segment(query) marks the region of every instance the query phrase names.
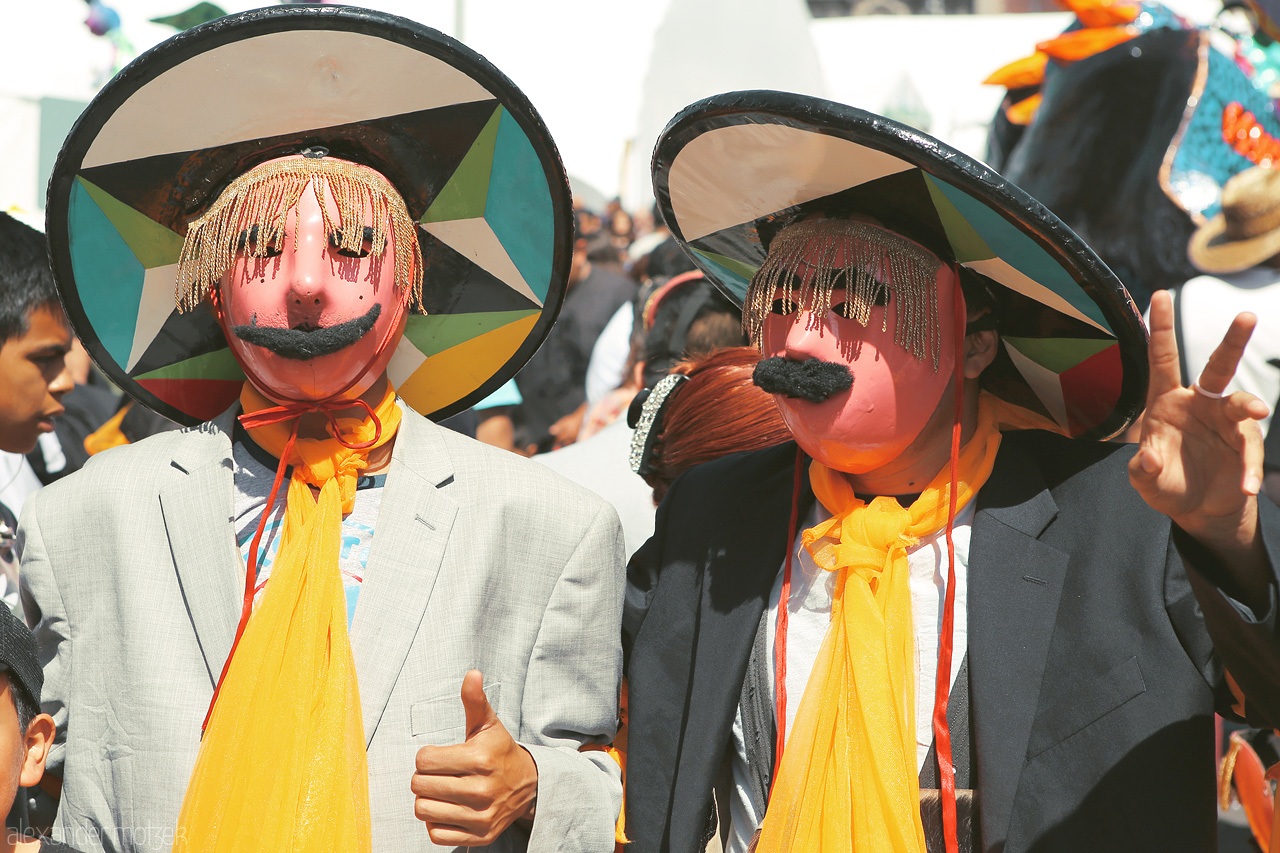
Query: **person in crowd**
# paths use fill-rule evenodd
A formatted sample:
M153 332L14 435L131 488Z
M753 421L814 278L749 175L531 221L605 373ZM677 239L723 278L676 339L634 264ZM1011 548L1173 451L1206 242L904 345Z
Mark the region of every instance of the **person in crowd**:
M230 850L367 851L489 845L496 850L602 850L612 843L621 796L617 765L604 753L579 751L614 734L620 680L621 536L615 512L605 502L537 465L437 426L417 411L444 416L503 383L548 325L561 298L572 235L550 214L569 202L559 161L531 105L489 63L424 27L374 12L300 6L253 11L180 34L113 80L67 140L50 185L51 250L60 289L80 336L110 379L140 402L181 415L191 426L107 451L32 498L18 530L24 587L45 663L44 707L59 724L49 763L64 783L53 836L91 851ZM489 225L476 245L454 227L472 213L443 190L470 148L485 155ZM141 253L154 266L130 279L99 259L166 229L184 238ZM166 123L180 138L140 132L133 115L161 115L199 103L200 123ZM417 87L389 87L381 58L393 52L405 77L441 81L424 102ZM495 155L490 130L500 124L516 164ZM242 59L217 74L198 73L227 49ZM224 412L203 420L182 406L207 406L222 392ZM228 143L231 120L269 134ZM478 325L501 333L468 350L466 333ZM462 364L431 333L443 327L446 343L471 354ZM89 233L102 252L86 257L74 248ZM136 337L117 344L123 309ZM515 330L501 325L522 304Z
M606 230L615 249L624 256L635 237L635 226L631 216L622 206L619 199L615 199L608 204Z
M612 392L589 404L579 439L585 439L612 423L626 411L637 391L651 387L668 374L677 362L709 354L717 349L746 344L736 308L698 270L667 278L661 276L642 289L631 313L640 317L627 325L632 332L630 350L623 372L625 378Z
M652 489L652 502L657 507L676 478L691 468L733 453L763 449L792 440L772 397L753 383L753 373L761 354L752 347L726 347L678 364L634 405L628 416L636 430L632 445L640 452L632 454L632 467ZM643 430L637 425L643 422L648 424Z
M25 624L9 610L0 607L0 802L15 802L22 789L37 786L42 778L46 759L54 739L55 725L51 716L40 712L40 700L43 678L34 637ZM8 828L0 845L1 853L78 853L74 848L51 839L37 837Z
M626 372L634 367L633 347L638 329L635 323L636 307L642 306L658 285L685 273L695 271L694 266L674 242L668 240L678 256L655 264L652 275L638 279L641 283L635 304L622 304L610 319L594 344L588 365L585 387L588 409L594 407L612 392L631 381Z
M609 320L619 308L633 299L636 293L636 285L610 264L590 258L602 252L617 257L606 235L579 236L575 241L567 294L557 322L542 346L515 378L522 400L514 412L517 447L526 448L530 454L570 444L576 440L585 412L585 381L592 348Z
M41 436L51 434L65 409L62 401L74 386L65 361L74 341L58 298L41 233L6 213L0 213L0 572L4 581L0 599L11 611L22 613L18 589L18 561L14 547L17 522L27 498L42 484L24 455L34 452Z
M0 501L14 516L20 514L25 498L41 485L23 456L35 449L40 436L54 431L56 419L64 413L63 398L74 386L65 361L74 340L58 298L41 234L8 214L0 212Z
M575 196L573 200L573 208L577 235L583 239L588 239L600 234L604 226L603 219L595 210L591 209L581 197Z
M1224 664L1254 716L1280 723L1280 649L1275 636L1280 515L1261 499L1261 400L1226 390L1254 321L1238 317L1192 387L1180 384L1168 296L1153 299L1150 348L1137 311L1112 273L1043 207L975 161L888 119L804 95L737 92L693 104L660 137L654 159L655 189L669 226L709 274L744 303L744 324L763 355L754 380L773 395L795 442L698 466L672 484L659 510L654 537L630 560L624 630L629 696L626 825L633 852L697 848L720 827L728 851L898 851L1214 849L1212 710L1231 704ZM1124 430L1146 401L1140 445L1096 442Z
M628 556L653 533L654 506L647 487L634 473L633 431L626 418L620 417L640 387L656 383L683 359L693 358L744 342L736 308L707 281L700 271L655 283L637 304L638 318L627 383L600 405L614 404L604 427L579 443L534 458L605 498L614 506L622 520Z
M65 410L64 401L73 386L68 363L74 340L60 304L49 265L43 235L7 213L0 213L0 602L4 610L22 616L23 607L19 591L19 569L16 542L17 521L27 498L42 486L40 480L25 456L38 452L39 441L51 437ZM15 803L6 823L11 827L26 828L25 798L8 798Z
M693 264L672 238L661 218L661 214L656 203L647 217L654 226L633 241L628 252L628 272L638 282L664 275L674 275L693 269Z
M477 418L476 438L485 443L513 452L519 452L515 444L515 432L512 412L521 399L515 380L511 379L475 406Z
M35 448L27 454L27 461L43 485L81 468L90 454L85 446L85 439L113 418L121 404L120 397L110 389L94 383L90 359L79 339L74 339L65 360L74 387L61 400L65 412L55 420L53 432L41 434Z
M90 385L91 362L87 353L71 333L57 295L42 233L7 214L0 213L0 346L7 347L0 355L0 411L0 499L14 515L19 514L26 494L80 467L89 456L84 440L113 418L121 404L118 396L100 385Z

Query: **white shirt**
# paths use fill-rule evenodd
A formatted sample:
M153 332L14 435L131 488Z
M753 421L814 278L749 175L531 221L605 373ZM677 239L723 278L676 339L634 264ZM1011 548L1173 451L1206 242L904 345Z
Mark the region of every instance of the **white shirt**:
M786 732L788 737L817 654L830 624L831 602L837 573L821 570L801 543L800 533L831 517L831 513L817 501L800 525L795 542L789 605L786 651L787 676ZM937 658L947 580L947 549L944 530L921 541L907 553L915 642L917 773L922 768L933 740L932 720L937 672ZM741 708L734 721L733 791L730 804L731 828L725 853L744 853L763 817L765 804L754 802L747 765ZM957 514L953 530L956 558L956 584L950 681L953 685L967 649L967 564L975 501L971 502ZM784 572L780 570L771 593L766 619L768 648L775 649L777 616ZM776 698L775 666L771 656L768 670L770 690Z
M594 492L614 506L622 523L625 549L627 559L654 534L656 512L652 488L630 469L629 452L634 431L623 417L606 426L587 439L532 458L572 481Z
M41 484L24 455L0 451L0 500L12 513L15 519L19 517L26 498L40 488ZM23 617L18 587L18 567L15 554L11 549L0 544L0 602L7 606L19 617Z
M1185 364L1190 381L1195 381L1237 314L1246 311L1256 313L1258 322L1227 391L1243 390L1255 395L1271 408L1280 396L1280 370L1268 363L1269 359L1280 358L1280 270L1268 267L1256 267L1237 273L1218 276L1204 275L1188 280L1179 291L1174 291L1174 308L1181 315ZM1259 421L1263 434L1268 432L1270 421L1270 417Z
M625 370L630 354L635 308L632 302L628 301L619 307L604 328L593 346L585 379L586 398L589 406L593 405L620 386L625 379Z
M8 507L15 517L19 517L26 498L41 487L41 483L23 454L0 451L0 501Z

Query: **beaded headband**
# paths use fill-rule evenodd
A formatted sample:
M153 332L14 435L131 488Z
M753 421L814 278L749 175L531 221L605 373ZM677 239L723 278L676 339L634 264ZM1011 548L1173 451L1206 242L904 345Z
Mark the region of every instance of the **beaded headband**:
M315 192L323 213L325 227L338 250L360 252L369 228L372 232L370 255L379 256L386 250L388 233L394 235L395 287L410 294L410 309L421 306L422 260L415 226L400 195L384 177L373 170L348 161L307 152L300 158L264 162L235 179L202 216L189 225L178 263L175 297L179 312L191 311L215 288L240 252L251 257L267 257L283 236L288 212L297 205L306 187L314 181ZM339 213L335 224L325 203L326 187Z
M689 378L685 374L673 373L666 376L651 389L636 397L628 414L628 421L635 429L630 446L629 459L631 470L643 477L652 472L651 459L654 445L662 430L662 412L665 403L676 388ZM639 413L636 412L636 403L640 404Z
M936 277L941 261L911 240L867 223L844 219L808 219L783 227L769 245L767 256L752 279L743 307L743 324L753 344L759 346L764 322L780 288L784 300L796 303L800 309L822 314L831 309L833 289L847 287L846 303L852 311L850 318L867 327L873 306L893 302L896 315L895 342L921 360L931 356L936 370L939 364L940 331L937 302ZM798 275L797 270L813 270L807 277ZM889 311L885 312L883 329L887 330Z

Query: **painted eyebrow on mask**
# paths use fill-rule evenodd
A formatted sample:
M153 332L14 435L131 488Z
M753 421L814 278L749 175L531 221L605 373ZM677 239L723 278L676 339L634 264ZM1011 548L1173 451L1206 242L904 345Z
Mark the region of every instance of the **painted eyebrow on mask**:
M251 250L256 250L261 230L259 225L255 224L240 231L237 237L236 246L236 250L239 254ZM274 245L268 245L267 250L270 254L268 256L279 254L279 247Z
M329 245L340 255L351 258L360 258L368 256L372 250L372 243L375 233L373 227L365 226L362 232L362 247L358 250L341 248L342 238L342 233L340 229L331 232L329 236ZM366 248L365 244L369 244Z

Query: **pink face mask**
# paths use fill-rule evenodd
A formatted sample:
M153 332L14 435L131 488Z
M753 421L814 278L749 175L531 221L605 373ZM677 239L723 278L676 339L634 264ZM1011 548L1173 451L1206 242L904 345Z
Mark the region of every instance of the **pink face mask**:
M281 242L267 258L239 255L221 279L220 318L232 352L258 390L276 402L319 401L335 398L355 399L381 377L403 333L407 317L408 292L395 287L395 236L388 231L386 249L380 252L367 239L359 251L338 248L327 229L313 178L288 216ZM340 221L330 193L324 193L331 223Z
M803 450L824 465L846 473L861 474L876 470L897 458L918 436L934 414L953 377L956 336L953 319L958 282L952 269L944 264L937 271L938 316L940 320L939 361L936 370L931 356L920 360L895 341L895 312L892 305L873 307L867 326L841 316L836 309L846 296L841 288L832 292L832 309L819 316L805 309L787 315L767 314L762 331L762 355L800 361L813 357L849 366L854 380L851 387L817 403L780 395L773 396L787 425ZM885 311L890 313L885 330Z

